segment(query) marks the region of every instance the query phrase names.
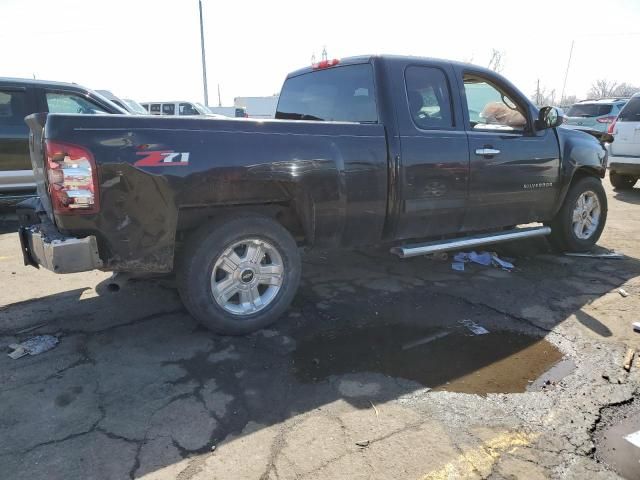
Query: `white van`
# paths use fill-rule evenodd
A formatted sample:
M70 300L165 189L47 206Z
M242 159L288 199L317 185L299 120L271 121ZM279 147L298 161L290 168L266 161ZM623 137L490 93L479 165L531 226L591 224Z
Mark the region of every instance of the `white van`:
M184 116L197 116L222 117L221 115L213 114L207 107L197 102L176 101L163 102L146 102L141 104L150 114L155 115Z

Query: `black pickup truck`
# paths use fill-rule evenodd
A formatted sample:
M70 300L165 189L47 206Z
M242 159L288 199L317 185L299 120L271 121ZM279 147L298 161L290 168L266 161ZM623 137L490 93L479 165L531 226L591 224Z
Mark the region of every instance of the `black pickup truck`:
M601 183L608 157L602 145L588 134L556 128L563 120L554 107L537 108L507 80L491 71L472 65L434 59L390 56L371 56L325 61L289 74L281 90L276 119L265 121L131 116L36 114L28 117L32 162L38 184L39 200L22 205L20 235L26 264L41 265L60 274L94 269L152 274L175 272L184 305L202 324L221 334L243 334L270 324L283 313L296 293L301 273L299 246L354 247L369 244L390 244L392 253L405 257L545 234L561 249L580 251L593 247L606 222L607 200ZM537 226L516 227L537 222Z

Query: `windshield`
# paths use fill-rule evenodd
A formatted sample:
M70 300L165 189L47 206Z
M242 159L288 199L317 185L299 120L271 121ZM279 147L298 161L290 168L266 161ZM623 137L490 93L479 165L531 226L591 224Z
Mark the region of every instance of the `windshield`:
M609 104L574 104L569 110L567 114L570 117L595 117L605 115L607 115L611 112L613 105Z
M133 112L137 114L141 114L145 115L149 113L147 111L144 107L134 100L130 99L123 99L123 101L129 109Z
M193 104L198 112L201 114L211 114L212 112L206 107L200 103L197 103L197 102Z

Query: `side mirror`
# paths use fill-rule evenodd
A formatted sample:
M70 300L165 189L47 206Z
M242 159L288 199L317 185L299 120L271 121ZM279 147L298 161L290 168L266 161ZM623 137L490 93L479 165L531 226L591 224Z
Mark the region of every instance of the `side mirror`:
M545 106L540 109L538 118L536 121L536 129L540 130L557 127L561 125L564 121L565 117L563 112L559 109L555 107L549 106Z

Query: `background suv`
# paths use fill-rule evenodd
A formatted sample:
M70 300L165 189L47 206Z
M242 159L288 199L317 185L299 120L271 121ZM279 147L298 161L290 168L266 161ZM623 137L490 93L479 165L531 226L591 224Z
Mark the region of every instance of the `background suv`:
M613 186L619 189L632 188L640 176L640 93L634 95L624 107L608 131L614 136L614 142L609 145L609 157L610 179Z
M581 130L589 130L601 132L606 132L626 103L628 99L624 98L606 98L598 100L587 100L579 102L571 106L566 114L567 120L564 127Z

